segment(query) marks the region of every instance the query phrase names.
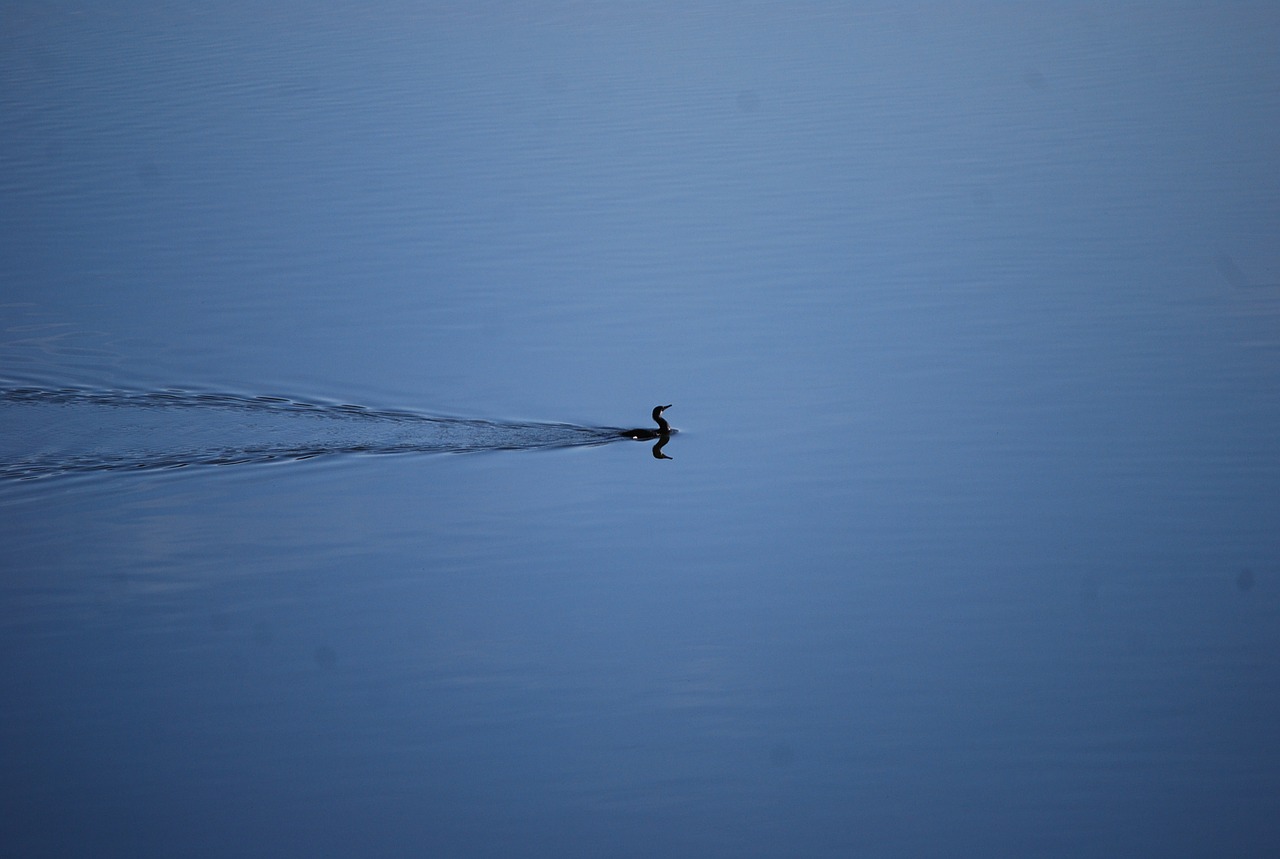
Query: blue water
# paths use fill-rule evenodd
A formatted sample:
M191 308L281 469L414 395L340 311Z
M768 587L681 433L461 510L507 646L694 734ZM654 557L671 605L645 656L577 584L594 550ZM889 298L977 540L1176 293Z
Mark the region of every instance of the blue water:
M17 5L0 14L0 808L0 853L22 856L1273 856L1280 847L1280 324L1279 14L1263 6L901 8L897 5L380 5L305 9L229 3L205 10ZM661 404L678 432L662 448L615 437Z

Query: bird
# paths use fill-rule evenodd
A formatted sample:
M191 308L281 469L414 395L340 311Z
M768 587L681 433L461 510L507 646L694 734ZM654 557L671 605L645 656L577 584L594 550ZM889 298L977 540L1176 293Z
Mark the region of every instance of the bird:
M671 404L655 406L652 412L652 418L658 424L658 429L638 428L619 431L620 436L636 440L651 440L665 438L677 430L672 429L662 415L665 410L671 408Z

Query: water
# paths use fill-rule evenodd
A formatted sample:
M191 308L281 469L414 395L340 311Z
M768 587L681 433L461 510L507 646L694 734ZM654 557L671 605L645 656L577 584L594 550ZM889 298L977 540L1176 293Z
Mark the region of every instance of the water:
M321 404L276 398L176 391L144 392L0 388L0 404L8 460L0 465L0 479L29 480L98 471L131 471L276 462L346 454L457 453L503 450L529 450L597 445L625 440L623 428L487 421L437 417L402 411L379 411L348 404Z
M1274 656L1280 643L1280 308L1277 15L1266 8L965 9L563 6L272 10L228 4L210 11L14 7L0 28L0 410L0 842L8 855L907 856L1272 855L1280 844L1280 676ZM610 433L643 424L657 402L680 431L660 452Z

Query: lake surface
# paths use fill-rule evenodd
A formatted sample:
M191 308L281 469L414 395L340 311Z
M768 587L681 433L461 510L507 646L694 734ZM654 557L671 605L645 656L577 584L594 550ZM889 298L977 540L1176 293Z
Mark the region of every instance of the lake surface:
M1280 15L1270 6L582 5L225 5L203 10L16 3L0 14L0 804L0 848L14 856L1162 856L1275 856L1280 842L1280 426ZM665 403L677 433L660 449L613 435Z

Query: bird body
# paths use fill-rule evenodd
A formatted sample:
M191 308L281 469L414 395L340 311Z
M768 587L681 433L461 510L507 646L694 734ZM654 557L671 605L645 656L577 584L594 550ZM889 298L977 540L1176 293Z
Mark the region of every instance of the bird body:
M671 404L655 406L652 412L652 418L658 425L657 429L639 428L624 430L619 433L621 436L637 440L652 440L666 437L676 432L661 415L665 410L671 408Z

